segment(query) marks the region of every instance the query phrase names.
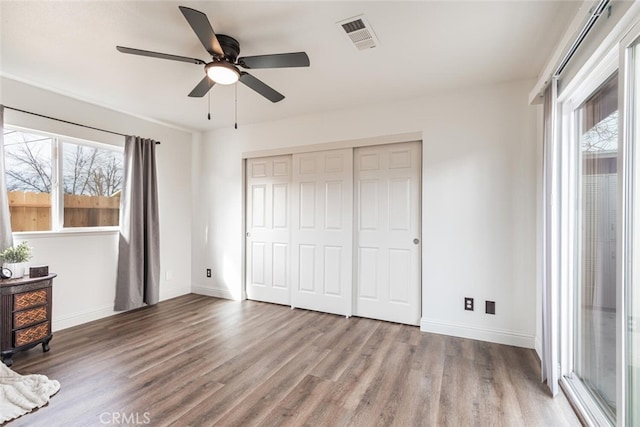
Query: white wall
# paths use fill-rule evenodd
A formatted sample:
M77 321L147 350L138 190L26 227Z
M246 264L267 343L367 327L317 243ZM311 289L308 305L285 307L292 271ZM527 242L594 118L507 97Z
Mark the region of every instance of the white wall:
M83 124L127 134L132 134L155 139L162 143L157 149L160 233L161 280L160 287L160 298L165 299L191 292L191 222L192 184L191 167L192 133L134 117L2 77L0 87L0 102L9 106ZM32 264L48 265L50 271L59 274L54 281L53 308L53 329L58 330L113 314L117 257L118 233L114 231L95 233L19 233L16 242L27 240L34 249ZM5 120L7 124L123 146L123 138L31 116L5 109Z
M194 146L194 175L201 177L194 185L194 193L201 196L193 217L193 292L239 299L242 295L243 190L242 152L368 138L418 131L423 135L423 291L421 326L423 330L534 348L536 328L536 107L529 107L527 100L532 81L522 81L444 94L440 96L387 103L351 110L342 110L254 125L239 124L239 129L228 128L207 133ZM484 300L496 300L496 316L484 315ZM476 312L463 311L464 296L475 297ZM213 278L205 278L206 267L213 268Z

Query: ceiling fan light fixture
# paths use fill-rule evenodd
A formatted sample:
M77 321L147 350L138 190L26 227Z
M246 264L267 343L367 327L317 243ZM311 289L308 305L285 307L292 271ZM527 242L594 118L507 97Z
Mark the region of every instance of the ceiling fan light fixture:
M207 76L217 84L226 85L230 85L235 83L239 80L240 74L237 68L233 65L226 62L211 62L205 66L205 69Z

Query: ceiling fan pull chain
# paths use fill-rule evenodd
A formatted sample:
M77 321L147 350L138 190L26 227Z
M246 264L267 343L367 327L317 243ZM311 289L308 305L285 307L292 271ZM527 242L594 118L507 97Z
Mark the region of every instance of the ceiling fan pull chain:
M235 87L235 119L234 128L236 129L238 128L237 121L237 101L238 103L237 90L238 86L236 82Z
M208 120L211 120L211 93L209 90L208 95Z

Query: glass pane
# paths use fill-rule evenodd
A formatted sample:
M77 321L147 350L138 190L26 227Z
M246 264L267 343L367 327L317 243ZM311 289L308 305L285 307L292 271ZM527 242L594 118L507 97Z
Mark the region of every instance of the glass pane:
M120 193L123 181L123 152L119 150L64 142L62 146L63 158L64 227L80 227L117 226L119 222Z
M3 132L4 138L6 176L12 231L46 231L51 230L51 164L52 138L40 135L27 133L17 130L5 128Z
M575 372L611 418L615 418L616 400L616 237L617 230L616 209L618 205L617 186L618 124L617 97L617 75L614 75L578 109L579 137L579 169L578 190L581 202L581 211L578 217L581 224L578 253L580 258L579 279L577 285L576 300Z

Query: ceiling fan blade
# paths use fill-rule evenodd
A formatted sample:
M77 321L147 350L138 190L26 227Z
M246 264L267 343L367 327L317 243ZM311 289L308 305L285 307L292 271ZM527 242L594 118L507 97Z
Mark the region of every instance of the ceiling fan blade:
M202 97L208 93L208 92L215 84L209 77L205 75L205 76L188 95L190 97Z
M281 94L260 80L250 74L245 72L241 72L240 81L247 86L271 101L275 103L281 101L285 96Z
M238 58L238 64L247 69L272 68L299 67L308 67L310 64L309 58L305 52L294 52L296 53L291 53L251 56Z
M206 15L199 11L183 6L178 6L185 18L196 34L207 51L213 56L224 56L224 53Z
M164 59L184 62L196 64L204 65L207 63L197 58L192 58L181 56L156 52L120 46L116 46L117 50L123 53L144 56Z

